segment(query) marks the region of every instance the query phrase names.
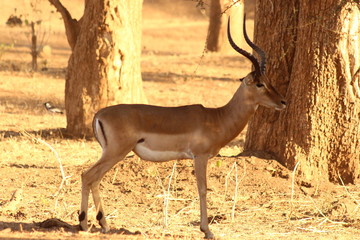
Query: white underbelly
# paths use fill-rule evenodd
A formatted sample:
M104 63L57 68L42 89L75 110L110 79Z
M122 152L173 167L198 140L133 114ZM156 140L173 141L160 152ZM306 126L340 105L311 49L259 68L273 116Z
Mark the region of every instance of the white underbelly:
M141 159L150 161L159 162L182 159L193 159L194 157L191 151L190 150L186 151L177 151L159 150L155 150L151 149L144 144L138 143L133 150Z

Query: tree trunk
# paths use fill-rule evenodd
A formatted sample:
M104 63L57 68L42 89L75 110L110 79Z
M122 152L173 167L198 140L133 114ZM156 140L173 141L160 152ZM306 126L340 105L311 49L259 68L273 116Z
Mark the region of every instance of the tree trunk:
M243 38L243 29L244 1L242 0L238 0L237 2L221 0L211 0L210 5L209 23L207 40L206 49L211 52L221 52L223 53L234 52L227 39L227 30L228 16L231 16L231 22L232 36L235 42L240 46L242 46Z
M33 22L32 21L30 25L31 27L31 43L32 41L31 47L32 65L32 69L33 71L37 71L38 68L37 63L38 52L37 47L37 37L35 29L35 23Z
M92 135L92 121L94 113L105 106L122 103L138 103L146 101L143 91L140 67L141 41L141 16L142 0L128 0L124 1L108 0L86 0L84 15L79 21L72 19L69 13L58 0L48 0L62 13L69 43L72 49L72 54L69 59L65 90L65 106L67 114L67 130L71 135L79 137Z
M273 1L273 5L268 7L269 1L263 0L257 0L255 28L255 42L264 49L268 56L268 69L267 74L273 85L286 95L288 106L285 112L276 112L260 107L249 124L245 145L245 150L257 150L270 152L282 163L291 169L299 162L298 172L302 179L309 182L328 180L335 182L341 179L346 183L355 183L360 181L360 155L358 151L360 147L360 95L359 74L354 76L360 65L359 6L349 1L337 0L285 0Z

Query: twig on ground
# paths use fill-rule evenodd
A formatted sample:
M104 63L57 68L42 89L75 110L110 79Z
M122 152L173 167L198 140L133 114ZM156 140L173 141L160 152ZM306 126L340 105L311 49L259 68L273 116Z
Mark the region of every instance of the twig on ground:
M55 206L55 210L57 207L58 201L58 197L63 188L64 185L66 185L66 181L72 176L66 176L61 160L58 153L57 152L52 146L43 140L39 138L33 136L29 133L26 131L22 131L22 134L27 137L33 140L33 141L41 143L47 147L52 151L55 156L56 159L59 164L62 180L59 187L57 192L54 195L55 198L56 196Z
M231 174L235 167L236 161L232 166L230 170L227 174L225 178L225 189L224 198L226 199L227 192L228 188L228 182Z
M293 203L295 192L295 177L296 171L299 165L300 165L300 161L299 160L296 164L292 173L292 178L291 193L291 203Z
M290 219L294 210L293 211L294 206L294 202L295 188L295 177L297 169L300 164L301 161L298 161L296 164L292 173L292 177L291 190L290 209L289 219Z
M342 186L345 190L345 191L349 196L357 205L354 210L353 213L356 213L358 210L360 206L360 201L353 196L349 191L345 185L341 177L339 172L338 171L338 175L341 182ZM360 69L360 67L359 69L358 72Z
M236 162L234 163L235 167L235 185L234 196L232 208L231 217L232 222L234 221L235 215L235 208L238 196L238 187L239 183L238 178L237 163Z
M358 206L360 205L360 201L355 198L349 191L345 185L341 177L339 172L338 171L338 175L341 182L342 186L345 190L346 192L349 196Z
M175 162L172 169L172 172L169 179L168 186L167 190L165 191L164 192L164 223L165 227L168 227L168 210L169 204L171 193L171 182L173 177L176 170L176 162Z
M114 184L115 182L118 171L118 169L116 166L115 171L115 172L113 176L112 181L111 183Z
M169 177L168 188L167 186L166 190L161 179L159 176L158 170L156 176L157 176L158 182L161 187L164 193L156 196L160 198L164 198L164 207L163 211L164 215L164 226L167 227L168 227L168 211L169 201L172 200L191 200L189 199L178 199L172 198L171 193L171 185L172 179L176 170L176 162L175 162L172 169L172 172Z
M234 191L232 208L231 213L231 220L234 221L235 215L235 210L238 197L238 192L239 182L243 180L245 178L246 174L246 163L244 160L244 169L242 177L239 179L238 175L237 162L236 163L235 161L230 170L226 176L225 181L225 190L224 197L226 198L227 191L228 187L228 182L231 174L235 169L235 187Z
M312 197L310 196L307 197L311 200L311 203L312 201L314 207L318 212L324 219L324 221L322 221L319 225L323 224L325 222L329 222L335 224L347 224L344 222L340 222L334 221L330 219L322 212L320 208L317 207L316 203Z

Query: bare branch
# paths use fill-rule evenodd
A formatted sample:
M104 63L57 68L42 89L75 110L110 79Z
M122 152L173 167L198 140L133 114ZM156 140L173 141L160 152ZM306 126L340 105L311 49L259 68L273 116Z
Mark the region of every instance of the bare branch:
M65 28L68 42L72 50L74 49L79 31L80 29L79 21L76 21L78 20L72 18L71 15L68 10L64 7L60 1L61 0L49 0L50 4L52 4L62 16L62 17L64 21Z

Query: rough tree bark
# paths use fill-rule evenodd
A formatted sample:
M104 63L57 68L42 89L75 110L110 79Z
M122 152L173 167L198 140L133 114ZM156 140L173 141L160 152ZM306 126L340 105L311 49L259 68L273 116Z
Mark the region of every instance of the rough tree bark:
M254 117L249 123L245 146L245 150L259 150L273 153L278 160L289 168L293 168L299 162L298 172L303 179L309 182L328 180L335 182L341 179L346 183L355 183L360 181L360 156L359 152L360 144L360 95L359 74L355 74L360 66L360 15L359 6L356 2L341 0L286 0L272 1L271 7L268 0L258 0L256 8L255 33L255 42L267 52L268 58L268 77L281 93L285 94L288 101L288 106L285 112L275 112L260 107Z
M240 46L242 46L243 38L243 34L242 30L244 9L244 0L211 0L210 2L208 34L206 46L206 49L211 52L221 52L225 53L234 51L230 45L227 40L227 30L228 16L231 16L231 22L232 36L235 42Z
M92 121L94 113L101 108L109 105L121 103L138 103L146 101L143 91L140 67L141 41L141 18L142 0L128 0L124 1L108 0L85 0L85 7L84 14L80 20L73 19L68 11L59 0L49 0L61 14L64 21L67 38L72 51L68 64L65 92L65 106L67 114L67 132L76 137L92 136Z

